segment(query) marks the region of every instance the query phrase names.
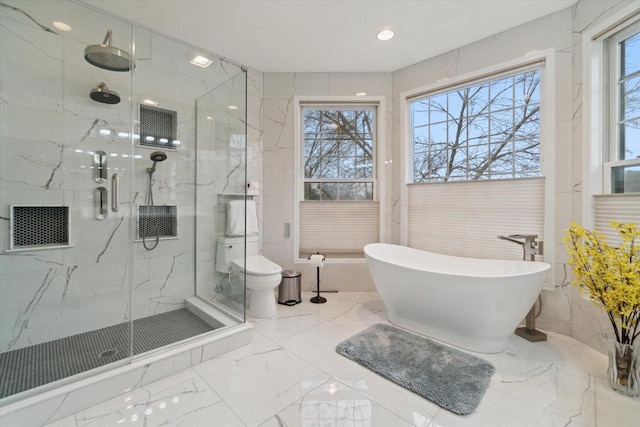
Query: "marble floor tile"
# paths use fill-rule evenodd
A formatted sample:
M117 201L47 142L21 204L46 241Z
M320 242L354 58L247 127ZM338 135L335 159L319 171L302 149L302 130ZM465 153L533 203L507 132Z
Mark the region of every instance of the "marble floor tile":
M299 304L294 306L288 306L277 304L278 313L275 317L268 319L263 319L252 317L248 318L249 323L253 325L254 330L265 337L278 341L317 325L323 323L324 320L302 309Z
M327 303L321 304L304 303L309 299L304 297L300 308L327 321L337 324L354 327L360 330L364 329L376 323L389 323L386 317L384 304L377 293L352 293L343 292L339 293L328 293L323 295L327 298ZM358 296L354 296L350 294L358 294Z
M596 377L595 382L596 397L595 402L596 424L599 427L609 426L622 427L636 427L640 425L640 397L633 398L619 394L611 389L606 379L600 377Z
M283 347L275 345L267 347L249 354L241 349L236 350L198 365L194 368L200 375L222 398L241 419L249 426L255 426L272 417L284 408L290 405L310 391L327 381L330 376Z
M304 293L302 303L292 307L278 305L278 315L271 319L248 319L253 326L252 343L156 382L148 384L51 424L47 427L114 426L126 425L207 427L212 426L276 427L313 426L516 427L638 427L640 423L640 398L629 398L612 391L605 380L608 357L569 337L549 332L547 341L533 344L513 334L506 351L495 354L472 353L491 362L497 369L478 408L471 414L463 416L456 415L389 381L335 352L337 344L375 323L388 323L382 301L376 292L326 293L327 303L318 305L309 302L310 293Z
M352 381L356 381L361 379L368 375L370 371L354 362L338 354L335 350L336 345L360 331L356 329L350 329L329 322L314 327L287 338L279 342L279 344L325 372L340 380Z
M103 403L52 424L49 427L90 427L143 426L147 427L160 426L197 426L206 425L212 420L218 420L216 425L234 427L246 427L240 419L207 384L195 371L188 370L192 372L176 374L168 379L157 382L166 385L174 382L170 387L160 390L162 384L151 384L149 388L144 387L140 389L143 393L130 393ZM141 398L140 394L147 394Z
M353 427L358 426L383 427L408 427L416 425L406 421L362 394L355 391L336 380L327 382L310 392L301 399L265 422L260 427L307 426Z
M546 411L532 404L489 388L480 404L473 413L465 416L460 416L443 409L439 410L429 427L533 427L586 427L584 425L550 411Z

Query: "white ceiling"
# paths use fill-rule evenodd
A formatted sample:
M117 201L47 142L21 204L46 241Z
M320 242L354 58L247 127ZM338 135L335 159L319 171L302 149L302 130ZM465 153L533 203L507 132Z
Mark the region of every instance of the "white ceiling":
M165 34L203 48L239 63L264 72L391 72L571 6L576 0L342 0L82 0L87 3ZM375 37L378 30L392 28L397 36L388 42L379 42Z

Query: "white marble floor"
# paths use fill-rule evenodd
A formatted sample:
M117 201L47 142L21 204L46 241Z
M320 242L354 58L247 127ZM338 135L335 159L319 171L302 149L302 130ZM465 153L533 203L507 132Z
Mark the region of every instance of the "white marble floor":
M496 368L491 384L475 413L467 416L455 415L400 387L336 353L333 348L341 341L375 323L387 322L382 302L376 293L325 294L329 302L322 305L309 304L309 294L304 295L302 304L292 307L278 306L278 315L272 319L249 319L254 327L252 344L241 348L53 423L49 427L104 426L263 426L267 427L298 426L378 426L382 427L421 426L428 427L505 426L640 427L640 400L622 396L610 390L605 379L606 357L571 338L550 332L548 342L530 343L514 335L506 352L492 355L478 354L493 363Z

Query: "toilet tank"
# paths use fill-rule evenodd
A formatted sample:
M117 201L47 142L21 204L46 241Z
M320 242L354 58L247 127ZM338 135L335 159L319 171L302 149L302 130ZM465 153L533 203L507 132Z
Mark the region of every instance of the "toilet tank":
M244 257L245 240L245 236L240 236L236 237L221 237L217 239L216 262L216 271L227 274L231 267L232 260ZM252 235L250 236L246 236L247 256L252 256L259 255L259 250L258 235Z

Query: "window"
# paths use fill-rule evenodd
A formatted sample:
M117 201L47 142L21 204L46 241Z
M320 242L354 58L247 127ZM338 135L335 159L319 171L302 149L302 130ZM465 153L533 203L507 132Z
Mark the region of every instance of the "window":
M605 184L605 190L614 193L635 193L640 192L640 23L636 23L612 36L605 41L605 45L608 50L609 62L608 70L609 92L609 141L608 160L604 166L605 182L609 179L610 185Z
M381 240L384 217L379 201L384 199L383 188L378 184L383 181L383 168L379 168L379 154L384 152L382 137L384 133L384 124L380 117L380 111L384 111L384 99L380 97L349 99L331 97L309 98L296 97L296 107L297 141L296 145L297 201L295 212L297 225L294 229L296 263L306 259L309 254L319 252L325 254L334 262L362 262L364 255L364 246Z
M535 52L404 92L400 94L401 119L406 125L401 127L401 175L403 179L401 213L401 244L431 252L463 257L503 259L522 259L522 250L495 237L525 231L544 241L555 242L555 200L556 84L556 49L548 49ZM548 244L544 259L554 260L554 244ZM571 143L565 139L562 144Z
M304 200L334 201L353 200L375 200L375 107L367 106L333 106L306 106L302 108L303 118L303 142Z
M494 179L534 177L540 176L540 67L460 87L450 91L433 93L410 101L410 127L413 149L413 166L412 183L433 182L468 181Z

